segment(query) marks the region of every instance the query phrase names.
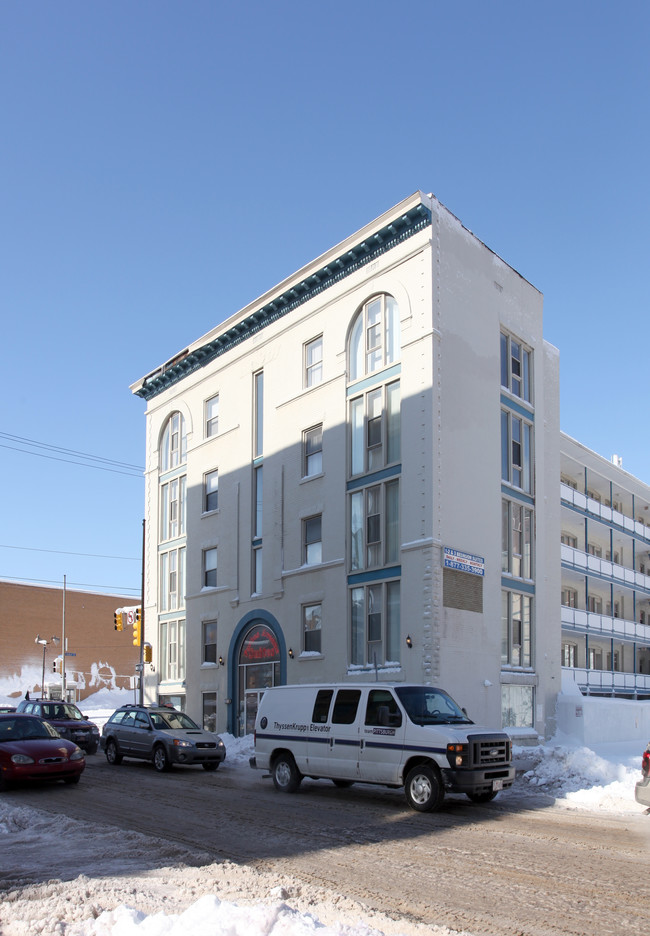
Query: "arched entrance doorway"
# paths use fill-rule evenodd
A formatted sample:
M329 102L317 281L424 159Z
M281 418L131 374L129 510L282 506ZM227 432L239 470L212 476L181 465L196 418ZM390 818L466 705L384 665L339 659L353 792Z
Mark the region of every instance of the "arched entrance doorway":
M238 686L238 717L237 734L240 736L253 733L259 701L265 689L281 683L281 652L279 642L272 628L262 620L255 620L244 634L239 651L237 680Z

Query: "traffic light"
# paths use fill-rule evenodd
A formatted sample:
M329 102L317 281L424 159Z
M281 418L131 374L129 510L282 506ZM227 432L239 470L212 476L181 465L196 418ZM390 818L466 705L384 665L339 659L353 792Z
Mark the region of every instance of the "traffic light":
M136 615L136 619L133 623L133 642L132 640L134 646L141 646L141 623L139 613Z
M53 672L60 674L62 673L62 658L58 657L53 660Z
M114 629L117 631L123 631L123 617L121 611L115 611L114 616Z
M152 663L152 649L151 644L145 643L143 653L143 661L146 663Z

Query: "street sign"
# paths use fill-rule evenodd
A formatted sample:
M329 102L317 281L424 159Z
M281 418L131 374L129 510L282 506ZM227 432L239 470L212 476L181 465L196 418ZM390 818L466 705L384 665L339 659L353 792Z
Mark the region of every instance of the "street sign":
M76 656L76 652L65 651L65 656L72 656L72 657Z

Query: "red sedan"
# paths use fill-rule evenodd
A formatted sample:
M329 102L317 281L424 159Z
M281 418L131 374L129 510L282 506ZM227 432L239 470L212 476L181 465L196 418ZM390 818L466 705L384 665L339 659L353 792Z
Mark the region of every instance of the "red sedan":
M84 752L74 743L61 738L50 724L31 715L18 713L0 714L0 790L13 782L37 780L62 780L66 783L77 783L85 767Z

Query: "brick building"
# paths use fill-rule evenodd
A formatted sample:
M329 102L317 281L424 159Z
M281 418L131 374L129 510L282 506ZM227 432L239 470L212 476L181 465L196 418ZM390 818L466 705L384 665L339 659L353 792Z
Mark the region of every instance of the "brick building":
M61 686L61 674L54 671L54 664L63 651L60 641L62 634L64 599L63 588L45 587L0 581L0 696L19 699L28 689L32 695L40 695L44 672L45 687L55 690ZM132 597L82 592L66 588L65 593L65 632L67 651L66 682L70 697L81 700L102 688L129 688L139 657L139 648L133 646L131 628L120 633L114 629L114 613L116 608L135 605L140 602ZM35 643L38 637L48 641L47 645Z

